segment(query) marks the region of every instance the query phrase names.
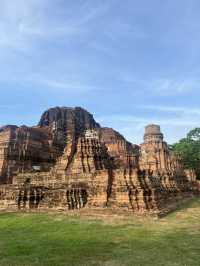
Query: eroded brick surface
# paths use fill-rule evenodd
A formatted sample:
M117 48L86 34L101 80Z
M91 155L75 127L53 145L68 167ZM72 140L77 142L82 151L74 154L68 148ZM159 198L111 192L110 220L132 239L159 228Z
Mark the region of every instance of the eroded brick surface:
M61 108L57 107L44 112L38 125L34 127L26 127L6 126L0 129L0 209L24 210L29 209L53 209L70 210L84 208L103 208L120 209L140 213L159 213L167 211L183 199L194 196L199 194L199 184L192 172L184 170L179 161L169 149L167 144L164 140L159 125L150 125L145 128L144 143L139 146L127 142L124 137L111 128L102 128L87 111L81 108Z

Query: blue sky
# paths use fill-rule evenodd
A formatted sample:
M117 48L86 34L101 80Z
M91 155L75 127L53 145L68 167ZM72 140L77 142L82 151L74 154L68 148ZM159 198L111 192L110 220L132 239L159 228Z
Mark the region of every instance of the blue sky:
M126 138L134 143L142 143L143 127L149 123L156 123L160 124L168 142L172 143L184 136L191 129L200 125L200 0L139 0L89 0L0 0L0 88L1 92L0 103L0 124L22 124L33 125L37 123L42 112L50 107L57 106L82 106L95 115L95 119L105 126L112 127L121 132Z

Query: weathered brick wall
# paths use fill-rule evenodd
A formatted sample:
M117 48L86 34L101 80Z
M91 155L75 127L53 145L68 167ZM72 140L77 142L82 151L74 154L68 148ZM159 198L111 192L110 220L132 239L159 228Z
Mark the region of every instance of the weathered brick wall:
M112 129L100 127L88 112L80 108L53 108L44 113L38 126L30 128L24 126L19 128L14 126L8 126L0 129L0 181L6 183L11 183L6 185L0 185L0 209L24 210L55 209L70 210L84 208L102 208L121 209L137 213L161 213L169 210L183 199L199 194L200 187L194 176L185 172L178 161L169 150L167 145L163 140L163 136L158 126L152 125L146 128L144 143L139 147L128 142L117 132Z

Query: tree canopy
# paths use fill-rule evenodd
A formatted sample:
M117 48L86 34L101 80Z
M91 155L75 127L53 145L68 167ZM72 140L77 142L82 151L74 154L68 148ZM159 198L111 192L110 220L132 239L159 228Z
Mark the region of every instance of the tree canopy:
M196 128L192 130L187 134L186 138L181 139L178 143L176 143L173 145L172 146L173 151L180 157L186 169L190 169L194 170L198 179L200 179L200 128Z

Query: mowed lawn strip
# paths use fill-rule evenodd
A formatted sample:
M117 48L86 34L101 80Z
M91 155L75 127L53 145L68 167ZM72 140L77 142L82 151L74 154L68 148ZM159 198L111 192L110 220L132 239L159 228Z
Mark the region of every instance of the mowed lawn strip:
M109 224L105 219L101 220L94 220L59 214L27 213L0 213L0 265L18 266L47 265L57 266L67 265L71 266L85 265L89 266L93 265L106 266L122 265L139 266L152 265L157 266L161 265L166 266L191 266L200 265L200 199L195 199L178 210L161 219L131 217L127 220L121 221L113 219Z

